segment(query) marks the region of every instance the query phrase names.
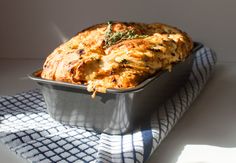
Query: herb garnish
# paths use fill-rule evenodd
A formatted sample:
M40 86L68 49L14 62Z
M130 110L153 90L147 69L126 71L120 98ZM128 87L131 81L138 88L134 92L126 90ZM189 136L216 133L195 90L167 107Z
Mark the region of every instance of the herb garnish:
M142 35L135 33L135 31L134 30L120 31L116 32L112 32L112 22L109 21L108 24L107 29L105 35L105 44L104 48L106 48L113 45L122 40L132 39L139 38L144 38L149 36L147 35Z

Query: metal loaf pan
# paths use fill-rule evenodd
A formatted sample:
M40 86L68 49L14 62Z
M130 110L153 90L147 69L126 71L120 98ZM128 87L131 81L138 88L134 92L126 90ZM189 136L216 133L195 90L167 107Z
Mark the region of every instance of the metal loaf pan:
M122 134L130 132L136 129L141 124L148 120L151 116L154 110L158 108L168 97L182 85L187 78L190 71L191 71L193 59L197 50L201 47L201 44L195 42L194 48L191 53L185 61L178 63L173 66L172 72L163 71L158 73L154 76L146 80L134 88L126 89L107 89L107 93L97 93L95 98L91 98L91 92L88 92L85 85L79 85L43 79L39 77L38 78L40 71L33 72L29 77L34 80L40 85L46 104L48 112L52 118L64 124L74 125L80 127L82 127L88 130L92 130L100 133L117 134Z

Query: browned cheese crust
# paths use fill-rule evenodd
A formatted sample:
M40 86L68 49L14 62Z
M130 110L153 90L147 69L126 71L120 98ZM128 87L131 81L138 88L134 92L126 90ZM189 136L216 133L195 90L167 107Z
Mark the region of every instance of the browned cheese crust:
M193 43L191 39L187 34L176 28L166 25L157 23L153 24L133 23L114 22L111 24L106 24L106 23L93 26L82 31L65 43L56 48L47 58L44 64L41 78L71 83L88 85L87 86L88 91L95 92L106 92L106 88L129 88L134 87L149 77L153 75L158 71L166 69L171 70L172 65L185 59L188 55L193 47ZM112 43L107 45L108 33L117 34L127 34L126 36L128 36L127 31L131 31L132 35L136 34L134 37L127 37L123 39L119 39Z

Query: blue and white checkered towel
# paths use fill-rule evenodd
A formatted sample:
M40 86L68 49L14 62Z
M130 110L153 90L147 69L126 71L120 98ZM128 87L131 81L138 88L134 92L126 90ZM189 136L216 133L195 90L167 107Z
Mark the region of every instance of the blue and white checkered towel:
M216 62L216 54L210 49L203 46L196 54L192 70L189 79L183 87L170 99L154 114L151 120L138 130L133 133L124 135L109 135L104 133L100 134L82 129L61 124L55 121L48 115L44 101L39 90L35 90L23 93L13 96L0 97L0 140L15 153L31 162L127 162L145 162L157 147L198 95L210 76Z

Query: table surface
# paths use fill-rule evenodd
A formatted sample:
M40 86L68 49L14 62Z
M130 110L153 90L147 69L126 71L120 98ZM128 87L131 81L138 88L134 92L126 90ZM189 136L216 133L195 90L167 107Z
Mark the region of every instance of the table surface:
M231 148L232 147L236 147L236 105L236 62L231 62L229 63L218 63L214 73L204 89L189 109L164 140L153 154L151 158L146 163L176 163L183 150L186 145L208 145ZM28 79L26 75L37 69L43 64L43 60L37 59L0 59L0 95L10 95L34 88L36 84ZM25 163L26 161L20 158L10 151L5 146L0 143L0 154L1 162L14 163Z

